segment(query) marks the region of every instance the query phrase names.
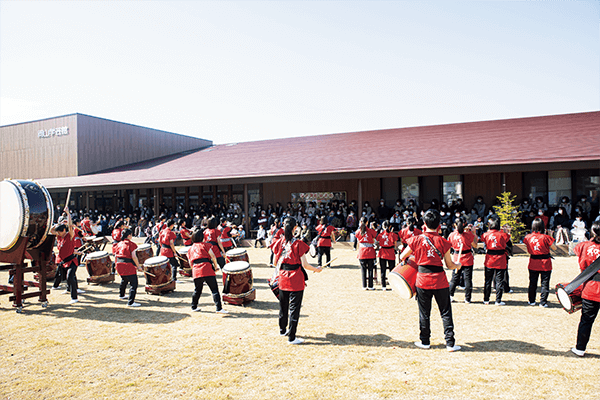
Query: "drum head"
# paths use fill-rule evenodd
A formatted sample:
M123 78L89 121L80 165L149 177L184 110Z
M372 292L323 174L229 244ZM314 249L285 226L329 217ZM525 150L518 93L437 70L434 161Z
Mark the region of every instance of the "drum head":
M222 269L225 272L230 273L241 272L246 270L250 268L250 264L248 262L242 261L235 261L225 265Z
M105 251L98 251L94 252L87 254L86 259L87 260L94 260L103 258L108 256L108 253Z
M401 298L408 299L412 298L414 294L410 286L402 276L395 272L391 272L388 277L389 284L391 285L394 291L397 291Z
M151 248L151 244L147 243L143 243L145 244L140 244L137 248L137 250L142 251L143 251L147 250Z
M24 212L24 202L21 194L16 185L7 180L0 182L0 250L7 250L11 248L22 234L25 217Z
M160 265L165 263L168 262L168 258L164 256L155 256L157 257L152 257L148 259L144 262L144 265L151 266L156 265Z
M316 246L312 245L310 245L309 250L309 255L314 258L317 256L317 251Z
M563 308L568 311L572 309L572 302L571 298L564 288L560 287L556 289L556 293L559 301Z
M226 254L228 257L232 257L239 256L247 253L245 249L233 249L228 251L227 250Z
M191 247L192 246L188 246L181 248L178 252L183 255L187 255L188 252Z

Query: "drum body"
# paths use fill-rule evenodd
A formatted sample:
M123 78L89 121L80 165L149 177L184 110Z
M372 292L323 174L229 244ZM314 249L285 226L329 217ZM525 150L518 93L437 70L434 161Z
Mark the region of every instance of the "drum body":
M224 301L234 305L239 305L253 301L256 295L255 289L253 287L253 274L249 263L244 261L235 261L227 264L222 268L223 283L224 287L222 296Z
M567 293L564 288L570 283L558 283L555 288L556 294L559 301L563 308L570 314L574 313L582 308L582 300L581 296L582 292L582 286L578 287L571 293Z
M181 275L188 277L192 277L192 269L190 265L189 261L187 257L187 254L191 246L187 246L180 249L179 252L181 255L180 261L181 267L180 271Z
M111 273L112 267L112 262L107 251L96 251L86 255L84 260L88 273L91 277L87 278L87 283L106 283L115 281L114 274Z
M27 248L36 248L44 242L50 230L53 219L53 203L48 191L42 186L34 181L20 180L5 180L0 182L0 251L9 251L21 236L29 238Z
M244 261L248 263L249 263L249 257L246 250L239 248L235 248L237 249L233 249L226 252L226 262L228 263L238 261Z
M279 277L277 271L276 272L275 270L273 275L268 281L269 286L276 298L279 298Z
M167 257L162 256L148 258L143 265L146 281L145 289L147 293L154 294L160 294L170 292L175 289L175 282L172 278L172 268Z
M412 298L416 293L416 282L418 270L418 267L412 258L408 258L406 265L397 265L390 273L388 277L389 282L393 289L393 290L397 291L401 298L408 299Z
M46 280L49 281L54 280L55 277L58 269L57 265L55 261L56 257L57 256L53 253L50 258L46 265ZM38 272L34 274L34 279L39 282L40 277Z
M145 244L140 244L135 251L135 253L138 259L140 265L144 264L146 260L153 257L153 252L151 244L147 243L143 243Z

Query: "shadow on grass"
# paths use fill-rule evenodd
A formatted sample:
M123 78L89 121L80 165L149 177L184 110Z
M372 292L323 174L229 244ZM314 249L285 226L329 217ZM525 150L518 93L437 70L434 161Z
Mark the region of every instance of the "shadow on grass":
M324 345L343 346L352 346L357 345L361 346L384 347L412 348L416 348L413 342L395 340L388 336L383 334L370 335L366 334L344 334L328 333L323 337L319 337L299 335L303 338L307 340L306 344L320 346Z
M537 354L547 356L555 356L578 357L571 352L569 347L562 351L549 350L534 343L515 340L491 340L487 341L473 342L462 345L464 351L471 352L483 352L506 353L531 354ZM586 354L586 358L600 358L600 356L593 354Z

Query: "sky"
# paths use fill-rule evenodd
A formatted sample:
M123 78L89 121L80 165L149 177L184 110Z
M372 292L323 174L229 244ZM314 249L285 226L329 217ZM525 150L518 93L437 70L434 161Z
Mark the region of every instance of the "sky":
M75 113L79 113L212 140L215 144L323 134L559 114L600 110L600 2L596 1L236 1L0 1L0 126Z

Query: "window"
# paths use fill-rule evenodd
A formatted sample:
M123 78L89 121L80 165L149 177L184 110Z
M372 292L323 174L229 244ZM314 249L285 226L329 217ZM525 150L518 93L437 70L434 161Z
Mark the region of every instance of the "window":
M576 198L571 199L574 205L582 195L586 195L588 200L592 205L594 207L598 207L598 193L600 190L600 170L596 169L591 169L587 170L579 170L575 172L576 180Z
M547 172L525 172L523 175L524 195L528 197L534 201L537 196L541 196L545 202L547 194Z
M566 196L572 199L572 193L571 171L548 171L548 205L552 207L557 206L560 202L562 197Z
M419 204L419 182L418 177L401 177L401 197L405 205L409 203L407 202L412 199L415 201L415 204Z
M458 198L463 198L463 185L461 175L447 175L443 177L443 192L442 197L446 204L450 206L452 202Z

